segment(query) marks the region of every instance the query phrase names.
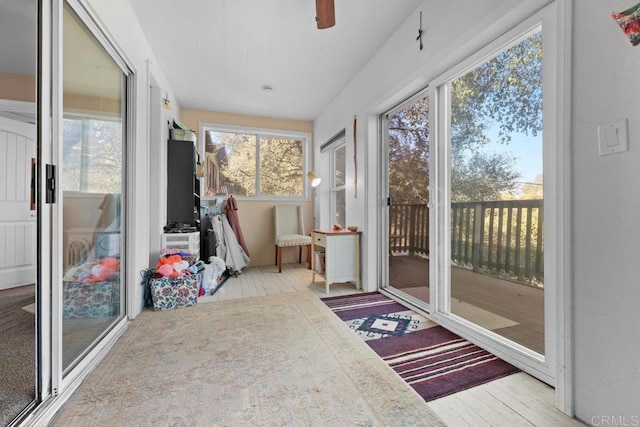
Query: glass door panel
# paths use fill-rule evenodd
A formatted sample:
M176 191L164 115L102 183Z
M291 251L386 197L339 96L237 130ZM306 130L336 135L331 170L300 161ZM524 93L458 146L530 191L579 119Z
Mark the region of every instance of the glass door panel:
M332 224L338 224L345 228L347 227L346 220L346 147L343 142L342 144L332 149L332 166L331 189L331 200Z
M36 176L37 152L36 99L38 44L38 25L39 3L34 0L8 0L0 3L0 96L0 426L8 425L15 419L27 413L35 406L37 393L36 382L39 365L37 357L38 320L40 315L36 310L40 289L37 280L37 253Z
M430 153L429 118L429 100L427 96L422 96L416 100L412 100L394 112L387 115L388 142L388 169L387 173L388 191L388 235L387 246L388 282L389 286L428 304L430 299L429 284L429 245L430 241L429 226L429 161Z
M450 308L452 313L539 353L544 355L543 175L542 102L542 32L534 32L520 39L511 46L450 83L451 96L450 189L451 204L450 209L451 267Z
M124 165L125 158L124 141L124 102L126 75L69 5L65 4L63 15L63 96L62 165L60 174L63 209L63 276L62 369L65 374L105 333L124 314L123 256L124 229L123 225Z

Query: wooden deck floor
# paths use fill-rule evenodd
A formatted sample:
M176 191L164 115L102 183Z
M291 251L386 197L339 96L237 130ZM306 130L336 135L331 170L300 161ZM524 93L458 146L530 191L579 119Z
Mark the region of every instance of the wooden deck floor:
M544 293L542 289L492 277L457 268L452 268L452 300L453 313L461 316L539 353L544 354ZM422 258L407 256L395 256L390 264L390 285L422 301L429 303L428 260Z
M554 389L525 373L521 372L507 377L429 402L428 404L447 425L456 426L517 426L521 425L534 426L577 426L583 424L562 414L554 405ZM321 297L326 297L323 281L311 282L312 273L305 265L287 264L279 275L275 266L255 267L247 268L238 278L230 278L216 295L200 297L199 303L213 302L223 300L244 298L301 291L310 291ZM331 288L331 296L350 294L360 292L353 284L333 284Z

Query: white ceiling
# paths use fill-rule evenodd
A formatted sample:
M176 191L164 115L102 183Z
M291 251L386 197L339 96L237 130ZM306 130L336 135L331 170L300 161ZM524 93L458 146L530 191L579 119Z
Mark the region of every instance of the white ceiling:
M335 0L336 27L319 31L315 26L315 0L186 0L179 2L171 0L130 0L162 70L170 84L181 107L215 111L304 120L313 120L352 78L420 4L422 0ZM274 89L269 94L261 89L268 85Z

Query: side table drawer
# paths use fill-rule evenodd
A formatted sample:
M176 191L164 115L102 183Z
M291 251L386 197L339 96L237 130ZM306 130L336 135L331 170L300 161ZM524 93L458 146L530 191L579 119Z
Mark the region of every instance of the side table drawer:
M313 233L313 243L317 246L327 247L326 246L326 235L321 233Z

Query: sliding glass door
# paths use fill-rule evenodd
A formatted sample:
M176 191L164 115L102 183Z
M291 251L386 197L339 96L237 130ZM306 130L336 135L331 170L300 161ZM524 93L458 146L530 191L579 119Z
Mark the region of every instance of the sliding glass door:
M384 235L385 259L387 268L386 283L388 287L425 305L430 301L429 273L430 267L429 257L431 240L429 199L430 177L429 171L430 153L429 116L429 98L425 91L400 105L383 116L386 144L386 154L388 167L386 171L387 195L386 224L387 231Z
M383 194L381 252L382 288L428 311L435 321L486 348L550 384L556 380L556 298L563 244L560 238L564 175L559 174L558 157L563 158L562 144L557 142L560 129L556 116L558 73L555 5L550 5L512 28L430 83L429 87L381 116L383 143L381 156L385 161L381 171Z
M36 97L38 33L38 2L34 0L5 0L0 3L0 356L0 426L5 426L34 407L38 399L37 375L39 364L37 356L38 328L37 297L40 291L37 275L37 209L35 183L38 158L37 144Z
M62 298L62 342L61 367L65 375L88 352L125 313L124 293L124 252L125 232L124 221L126 138L126 103L127 73L69 3L65 3L63 11L63 89L62 98L63 112L61 133L59 178L62 208L63 254L60 258L62 279L59 284Z
M544 228L543 153L543 87L542 83L543 53L541 28L537 27L498 52L447 83L450 94L450 155L447 167L450 171L450 207L448 235L451 239L450 287L449 300L451 313L540 354L545 354L545 344L543 232Z
M565 176L558 165L564 154L557 114L559 76L557 58L557 27L555 5L550 5L514 27L433 82L433 96L436 101L434 127L437 138L436 175L431 184L438 188L436 206L437 252L435 256L437 289L430 295L438 300L432 306L435 320L480 344L549 384L555 384L558 352L556 334L558 315L556 305L564 244L562 219Z
M96 359L126 328L126 243L127 149L131 140L130 97L132 86L132 70L80 0L41 2L34 0L9 0L0 4L0 48L3 53L0 66L0 233L0 426L23 422L36 425L46 424L56 408L56 400L64 401L89 371Z

